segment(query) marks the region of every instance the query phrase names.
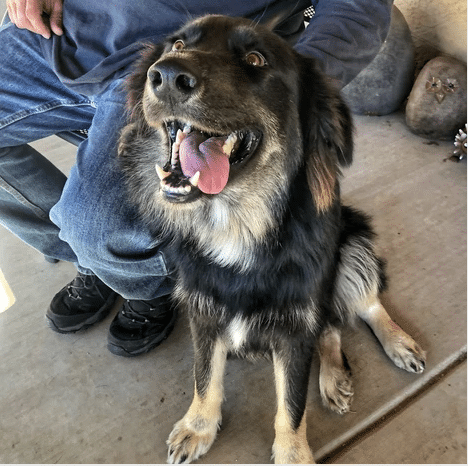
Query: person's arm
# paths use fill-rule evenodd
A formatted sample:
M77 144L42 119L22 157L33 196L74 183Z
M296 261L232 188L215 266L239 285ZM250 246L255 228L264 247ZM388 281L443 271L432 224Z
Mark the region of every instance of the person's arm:
M324 72L340 82L341 86L345 86L364 68L371 62L378 52L386 37L390 26L391 12L393 0L318 0L315 7L315 15L294 47L301 54L318 59Z
M35 33L42 35L44 38L49 39L52 33L59 35L63 35L62 24L62 20L63 0L7 0L6 2L9 18L18 27L22 29L27 29Z

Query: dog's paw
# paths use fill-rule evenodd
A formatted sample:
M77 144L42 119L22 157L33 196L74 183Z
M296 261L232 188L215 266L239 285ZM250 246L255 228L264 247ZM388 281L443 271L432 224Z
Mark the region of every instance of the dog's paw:
M324 405L331 410L340 414L344 414L350 411L350 409L354 393L351 376L350 372L343 367L331 367L325 368L321 367L319 383L321 397Z
M276 438L272 448L272 458L275 464L315 464L315 462L311 451L306 441L298 443L299 442L294 442L288 445L280 444L283 442L279 442Z
M387 354L396 366L409 372L417 373L421 373L425 370L426 353L411 337L402 331L397 337L393 338L391 344L387 344L384 348Z
M218 428L218 422L208 423L202 419L195 422L194 427L190 427L191 423L184 418L176 423L167 441L168 448L168 463L173 464L190 463L194 461L204 454L209 450L215 439Z

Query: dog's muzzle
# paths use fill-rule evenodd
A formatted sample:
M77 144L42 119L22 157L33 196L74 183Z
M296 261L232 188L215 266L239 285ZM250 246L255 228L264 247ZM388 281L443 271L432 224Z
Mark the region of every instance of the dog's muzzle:
M167 200L174 202L186 202L194 199L203 194L219 194L225 187L228 182L232 165L239 166L256 151L262 138L262 132L255 128L240 128L221 134L215 130L211 131L205 129L219 126L219 122L203 121L198 128L193 116L187 121L184 117L194 99L199 99L203 78L193 62L175 55L165 57L152 65L147 72L149 90L154 93L158 103L168 114L180 115L180 118L163 121L170 141L170 160L162 167L158 166L156 170L161 182L161 188ZM224 126L229 127L228 122L224 121ZM201 103L210 106L211 102ZM198 103L197 108L204 106Z

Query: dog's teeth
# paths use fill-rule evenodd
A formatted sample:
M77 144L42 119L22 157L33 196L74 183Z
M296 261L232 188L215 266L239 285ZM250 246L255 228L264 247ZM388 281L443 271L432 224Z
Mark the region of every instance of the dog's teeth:
M177 187L171 186L167 184L163 181L161 184L161 189L166 192L176 194L187 194L191 192L192 188L190 185L181 186Z
M171 164L172 168L176 168L179 162L179 151L180 145L185 138L187 137L187 133L185 133L179 129L178 129L175 140L172 146L171 160Z
M172 147L171 160L171 166L174 170L177 167L179 159L179 152L180 142L177 142L177 140L175 141Z
M223 152L227 155L229 156L231 155L238 140L238 137L236 133L231 133L227 139L226 140L222 148Z
M158 176L161 181L163 180L171 174L170 172L167 172L162 169L159 165L156 165L156 171Z
M183 133L187 134L191 132L191 126L188 124L186 124L183 129Z
M176 144L179 146L182 141L186 138L187 133L185 131L185 127L183 132L180 129L177 131L175 143Z
M197 187L198 185L199 180L200 176L200 171L198 171L190 178L189 179L190 184L194 187Z

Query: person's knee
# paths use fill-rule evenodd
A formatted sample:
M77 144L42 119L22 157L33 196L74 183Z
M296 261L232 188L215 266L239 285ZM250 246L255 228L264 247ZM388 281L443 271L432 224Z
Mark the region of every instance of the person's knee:
M69 244L77 256L81 266L92 269L102 262L113 264L140 259L146 256L150 256L157 246L157 241L150 232L138 219L136 213L124 199L101 196L88 192L81 197L78 190L68 188L68 184L60 200L51 211L51 219L60 229L60 238Z
M102 250L104 247L106 235L104 227L106 222L101 213L97 202L91 200L88 196L86 199L73 189L72 192L66 186L59 201L52 209L50 213L51 220L60 228L60 238L68 243L79 259L80 263L83 267L88 267L83 262L83 258L102 256Z

